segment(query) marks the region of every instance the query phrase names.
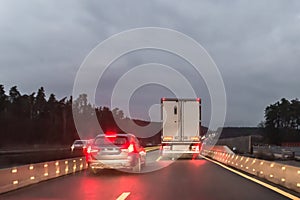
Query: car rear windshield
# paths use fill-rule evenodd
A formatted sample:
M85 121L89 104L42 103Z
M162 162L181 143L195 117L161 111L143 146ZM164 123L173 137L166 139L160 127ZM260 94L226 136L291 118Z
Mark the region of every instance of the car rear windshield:
M96 146L109 146L113 145L118 146L122 146L127 144L128 138L123 136L119 136L115 137L99 137L95 139L94 144Z
M75 141L74 144L84 144L86 142L79 140L77 141Z

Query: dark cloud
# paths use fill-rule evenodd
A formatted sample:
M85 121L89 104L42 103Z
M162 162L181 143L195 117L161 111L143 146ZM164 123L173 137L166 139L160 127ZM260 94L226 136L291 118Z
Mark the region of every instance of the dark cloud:
M263 109L269 104L283 97L292 98L299 97L300 91L299 82L300 64L300 2L296 0L287 2L280 0L250 1L195 1L185 2L169 0L165 1L70 1L21 1L8 0L0 2L0 80L7 88L17 84L22 92L30 93L37 90L39 86L44 86L49 93L54 92L59 98L71 95L74 78L81 63L87 54L99 43L113 34L132 28L148 26L156 26L174 29L182 32L192 37L206 48L218 66L224 80L228 101L226 125L239 126L256 126L263 117ZM110 103L107 98L113 85L123 72L138 64L154 61L172 66L183 73L189 79L199 95L203 97L205 108L204 113L206 126L209 120L210 101L207 89L202 79L194 74L190 66L177 58L164 54L159 55L150 53L128 55L116 62L103 80L105 84L99 86L100 90L98 96L100 103ZM141 88L136 94L137 110L141 110L153 103L154 99L147 97L152 89L146 87L147 95L143 95L146 101L142 101L143 93ZM143 115L137 111L132 110L138 117ZM164 95L162 89L157 89Z

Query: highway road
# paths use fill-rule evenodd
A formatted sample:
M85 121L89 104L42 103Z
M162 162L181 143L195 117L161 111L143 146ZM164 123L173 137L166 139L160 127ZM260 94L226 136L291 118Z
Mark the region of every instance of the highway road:
M17 199L15 200L29 199L33 200L38 199L85 199L89 200L100 199L108 200L113 199L126 199L130 200L145 199L170 199L174 200L181 199L202 199L206 200L215 199L228 199L232 200L237 199L252 199L264 199L262 200L273 199L278 200L287 198L271 190L240 176L204 159L189 160L183 159L173 161L160 159L158 151L148 152L147 159L147 165L144 169L144 173L139 174L135 174L111 170L103 170L97 175L93 175L86 171L54 179L30 186L4 194L0 195L0 199Z

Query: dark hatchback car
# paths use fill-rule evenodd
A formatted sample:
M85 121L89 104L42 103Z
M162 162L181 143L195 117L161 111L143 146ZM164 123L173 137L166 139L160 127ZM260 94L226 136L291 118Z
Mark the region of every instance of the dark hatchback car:
M86 159L88 164L89 170L93 173L98 173L102 169L129 169L133 172L140 172L142 167L144 167L146 163L146 153L144 149L140 144L138 140L134 135L130 134L101 134L96 137L91 145L88 146L86 154Z

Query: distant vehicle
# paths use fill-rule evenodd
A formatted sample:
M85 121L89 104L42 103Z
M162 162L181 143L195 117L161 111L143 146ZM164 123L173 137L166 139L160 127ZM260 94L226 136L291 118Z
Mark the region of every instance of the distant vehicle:
M153 146L153 143L152 142L148 142L144 145L147 147L149 147Z
M282 159L294 159L295 157L295 152L294 152L290 150L282 149L281 152L282 152L281 156L282 154Z
M173 158L183 156L194 157L198 157L200 150L201 144L200 140L201 106L201 102L200 98L194 99L184 99L162 98L161 103L163 125L162 134L162 140L160 150L162 157L169 157Z
M92 144L88 146L86 154L86 160L90 171L95 174L102 169L129 169L133 172L140 172L142 167L144 167L146 163L146 153L144 149L140 144L138 140L134 135L130 134L99 134L94 140Z
M88 140L75 140L71 147L71 150L72 152L78 150L84 150L86 147L88 143Z

